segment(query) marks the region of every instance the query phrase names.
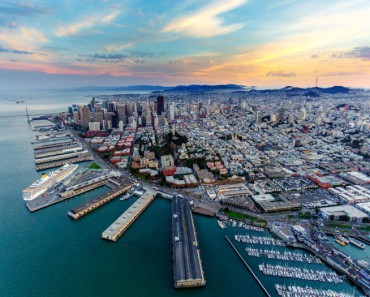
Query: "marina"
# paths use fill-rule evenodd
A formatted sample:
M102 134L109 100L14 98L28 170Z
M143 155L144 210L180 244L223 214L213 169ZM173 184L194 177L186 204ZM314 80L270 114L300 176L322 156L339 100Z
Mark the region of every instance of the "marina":
M247 230L259 232L264 232L267 230L264 228L248 224L241 222L239 222L238 227ZM235 221L231 219L228 221L223 223L226 225L226 224L230 226L236 227L236 221Z
M245 249L248 255L248 256L259 257L264 257L270 259L274 259L282 261L300 262L311 263L313 262L314 257L311 256L307 254L299 252L295 252L285 251L281 252L277 250L261 249L254 248L250 247L245 248Z
M196 233L191 208L189 202L182 198L176 196L172 198L171 206L172 218L172 233L173 255L173 264L174 286L176 288L201 287L206 285L206 281L204 275Z
M277 239L276 239L272 237L264 236L242 235L235 235L234 237L236 241L244 243L255 244L265 245L282 246L282 247L287 245L281 240Z
M325 282L336 283L334 284L342 283L343 279L337 275L334 271L316 270L290 266L284 265L278 265L266 264L262 263L264 264L259 264L259 269L263 274L271 276L277 276L287 278L295 278L305 280Z
M262 283L255 273L253 271L250 266L249 266L245 260L240 254L237 249L233 244L230 239L226 236L225 237L225 238L235 252L251 274L261 288L265 294L266 296L271 297L270 293L268 292L266 288Z
M128 191L132 186L132 184L127 182L122 182L118 187L107 192L87 202L82 205L72 209L68 211L68 216L76 220L82 217L112 200L117 197Z
M145 193L127 209L124 213L105 230L102 234L102 238L111 241L117 241L122 235L129 227L140 215L150 204L154 199L158 192L152 190L149 188L145 188Z
M290 286L275 284L275 287L277 292L279 296L288 297L293 297L297 296L304 297L331 297L335 296L346 297L353 297L356 295L349 293L339 292L331 290L325 290L307 286L304 287L300 286Z

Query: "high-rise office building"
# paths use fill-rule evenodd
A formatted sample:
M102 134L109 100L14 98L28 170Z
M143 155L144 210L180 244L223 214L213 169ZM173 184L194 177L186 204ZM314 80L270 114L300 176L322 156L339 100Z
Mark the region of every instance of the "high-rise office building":
M118 122L121 122L122 121L125 126L126 122L126 113L125 106L123 105L117 105L116 107L116 111L118 119L117 118Z
M94 122L99 122L102 127L103 121L103 112L99 111L100 112L95 112L93 118L94 118Z
M282 107L281 107L278 112L279 123L280 122L284 122L285 120L285 109Z
M262 111L257 111L256 113L256 117L255 118L256 124L260 124L261 122L262 117L261 112Z
M164 110L165 103L164 98L164 96L160 95L158 96L157 97L157 114L160 115L161 115L161 114Z
M305 108L303 106L300 113L300 120L303 121L307 118L307 112Z
M173 102L171 102L169 106L169 120L170 122L174 121L175 117L175 106Z
M90 120L90 108L86 106L85 106L81 108L81 125L84 127L88 127Z
M80 125L80 118L79 113L78 111L74 111L73 114L73 118L74 122L76 125Z

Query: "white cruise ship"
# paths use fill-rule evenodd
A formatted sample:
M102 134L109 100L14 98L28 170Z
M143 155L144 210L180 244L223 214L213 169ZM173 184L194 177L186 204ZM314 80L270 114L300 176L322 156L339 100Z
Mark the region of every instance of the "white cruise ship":
M31 184L28 188L24 189L22 193L24 201L29 201L34 199L44 193L54 185L54 184L63 180L70 175L77 169L78 165L74 164L66 164L57 170L53 171L48 174L42 174L41 179L37 180Z

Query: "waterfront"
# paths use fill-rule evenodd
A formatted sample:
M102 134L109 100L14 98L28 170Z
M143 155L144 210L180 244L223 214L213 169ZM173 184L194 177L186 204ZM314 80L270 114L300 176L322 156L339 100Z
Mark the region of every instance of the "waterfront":
M101 188L32 214L27 210L21 197L21 191L40 175L34 169L33 152L30 144L34 139L34 134L24 118L0 119L1 130L0 143L4 157L2 163L1 214L2 218L0 246L3 260L0 264L0 296L99 296L103 295L112 296L167 296L171 295L222 296L252 294L256 296L264 296L260 288L224 239L224 234L228 234L232 238L238 228L219 229L216 220L194 215L207 284L207 288L182 291L175 291L172 287L172 248L170 232L170 203L163 199L156 200L130 228L116 244L105 242L100 239L102 232L133 203L133 198L123 202L116 199L78 221L71 220L66 216L69 210L101 194L105 189ZM282 279L261 275L258 270L257 263L265 260L249 257L247 261L273 296L277 296L274 283L281 283ZM327 283L311 283L314 287L347 291L354 288L346 284L334 285ZM303 285L304 281L283 279L284 284L293 283ZM239 251L246 258L245 244L240 246Z
M305 255L309 255L309 253L298 249L293 249L271 244L255 244L239 242L234 239L234 235L243 235L247 234L251 236L264 237L268 238L273 237L268 231L260 232L249 230L245 230L243 228L228 226L225 232L242 257L248 264L272 296L277 296L275 284L290 286L299 286L303 287L308 286L318 289L331 290L338 292L356 294L356 296L363 296L362 292L358 291L354 285L350 284L346 281L339 283L325 281L325 282L306 280L298 278L283 277L264 275L259 269L260 264L269 265L281 265L285 269L288 267L296 267L302 269L331 272L333 271L330 267L323 263L319 263L315 260L311 263L291 261L287 261L280 259L270 259L262 256L258 257L248 255L246 248L250 248L266 250L274 250L272 251L283 253L287 251L299 253ZM270 240L266 240L265 243L271 242Z
M198 296L241 296L253 292L254 296L264 296L259 288L225 240L222 232L215 220L195 215L195 220L207 284L206 288L177 291L173 289L170 201L162 199L156 200L129 229L116 244L101 240L101 234L134 200L121 201L116 199L78 221L74 221L67 217L68 210L78 206L102 193L103 189L99 189L52 206L31 214L25 206L21 196L21 191L40 175L34 169L33 153L30 142L34 140L34 134L24 118L0 119L0 143L3 158L1 174L2 186L0 190L1 219L2 217L0 247L2 261L0 261L0 296L8 297L27 296L51 296L55 297L74 296L168 296L172 295L185 296L191 295Z

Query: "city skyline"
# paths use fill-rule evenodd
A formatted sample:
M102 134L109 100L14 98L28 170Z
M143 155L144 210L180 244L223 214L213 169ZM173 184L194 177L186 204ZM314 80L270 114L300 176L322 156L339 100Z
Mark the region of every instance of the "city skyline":
M63 88L96 85L110 85L123 86L139 84L170 85L199 83L210 84L233 83L256 87L314 86L317 78L319 86L339 85L369 88L370 34L370 23L367 19L370 7L366 1L302 1L288 0L275 3L264 1L230 0L226 3L222 1L200 1L188 0L181 3L141 1L64 1L59 3L49 0L37 1L3 1L0 6L0 88L6 89L19 88L19 80L23 89L34 88Z

